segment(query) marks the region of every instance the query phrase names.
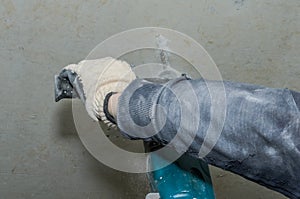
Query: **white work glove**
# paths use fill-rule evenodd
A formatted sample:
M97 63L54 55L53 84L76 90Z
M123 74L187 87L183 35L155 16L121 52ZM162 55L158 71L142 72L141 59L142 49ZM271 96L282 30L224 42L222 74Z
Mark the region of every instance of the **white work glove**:
M62 73L68 71L72 73L72 74L76 73L77 75L74 81L78 83L73 87L76 93L81 99L84 103L89 116L96 120L101 120L110 125L113 125L106 117L104 113L103 108L104 100L107 94L111 92L122 92L128 85L132 81L136 78L130 66L127 62L114 59L115 58L107 57L106 58L91 60L84 60L76 64L72 64L67 66L63 68ZM83 95L79 93L81 89L83 90Z

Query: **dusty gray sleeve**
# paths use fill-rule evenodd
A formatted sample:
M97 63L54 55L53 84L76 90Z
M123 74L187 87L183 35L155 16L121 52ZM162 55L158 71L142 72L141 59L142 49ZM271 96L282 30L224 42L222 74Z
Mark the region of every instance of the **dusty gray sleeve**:
M207 163L240 175L246 178L292 198L300 198L300 114L299 110L300 104L300 96L298 92L285 89L277 89L247 84L228 82L223 82L226 95L217 95L217 101L226 101L226 116L220 137L211 151L203 158ZM209 125L218 119L218 115L211 115L211 99L205 80L192 80L185 78L179 78L165 82L161 82L138 79L131 83L120 97L117 118L117 123L123 135L131 139L142 139L147 141L151 140L167 145L178 133L179 129L184 132L181 141L172 145L176 151L184 150L189 154L197 158L207 132ZM185 139L190 136L195 126L197 126L195 138L191 144L185 147ZM190 118L187 114L182 115L182 106L190 112ZM181 101L173 90L179 91L184 97ZM214 89L218 89L219 82L216 82ZM195 114L200 116L195 118Z

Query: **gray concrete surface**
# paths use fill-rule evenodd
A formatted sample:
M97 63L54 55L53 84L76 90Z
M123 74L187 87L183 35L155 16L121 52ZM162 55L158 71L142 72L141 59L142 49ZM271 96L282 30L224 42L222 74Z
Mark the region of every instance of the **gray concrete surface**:
M98 162L88 153L79 140L73 123L70 102L53 103L53 75L64 65L84 59L91 49L111 35L131 28L149 26L157 26L175 29L191 36L205 47L218 65L224 79L259 84L274 87L286 87L300 91L300 68L299 64L300 40L300 2L296 0L266 0L256 1L242 0L212 1L202 0L185 1L175 0L125 0L59 1L13 0L0 0L0 57L1 63L0 86L0 198L139 198L143 198L149 189L144 175L128 174L115 171ZM232 174L213 168L212 172L217 198L224 199L233 199L240 198L247 199L270 198L279 199L284 197Z

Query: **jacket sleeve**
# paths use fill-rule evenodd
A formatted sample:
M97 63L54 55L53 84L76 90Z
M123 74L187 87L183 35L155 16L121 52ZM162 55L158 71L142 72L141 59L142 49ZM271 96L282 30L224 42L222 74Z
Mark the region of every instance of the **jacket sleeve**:
M220 134L213 148L205 157L200 157L207 163L235 173L243 177L279 192L291 198L300 198L300 114L299 110L300 104L300 96L298 92L285 89L277 89L248 84L229 82L208 82L217 92L221 85L225 88L225 95L218 92L214 96L216 104L223 104L220 102L226 102L224 122ZM155 141L164 145L168 144L178 152L185 152L199 159L199 153L201 146L205 144L204 140L210 127L219 124L218 120L222 115L212 114L212 99L207 85L208 81L191 79L182 77L168 81L163 81L140 79L133 81L120 96L117 117L117 124L122 134L129 139L142 139L146 141ZM179 133L180 135L176 142L172 142ZM193 138L191 143L189 138Z

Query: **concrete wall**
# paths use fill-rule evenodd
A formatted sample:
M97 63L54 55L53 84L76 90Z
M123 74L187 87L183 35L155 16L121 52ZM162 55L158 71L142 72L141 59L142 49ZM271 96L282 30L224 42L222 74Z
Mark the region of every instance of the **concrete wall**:
M203 45L214 59L225 79L260 84L273 87L287 87L300 91L300 68L299 64L300 40L299 12L300 1L296 0L228 0L224 1L208 0L151 0L101 0L83 1L57 0L53 1L19 0L0 0L0 57L1 63L0 86L0 198L143 198L148 189L145 176L118 172L106 167L91 157L79 140L73 123L70 102L66 101L55 104L53 98L53 75L64 65L84 59L91 49L111 35L131 28L149 26L157 26L175 29L191 36ZM241 198L245 199L272 198L285 198L280 195L226 172L213 168L212 170L217 198Z

